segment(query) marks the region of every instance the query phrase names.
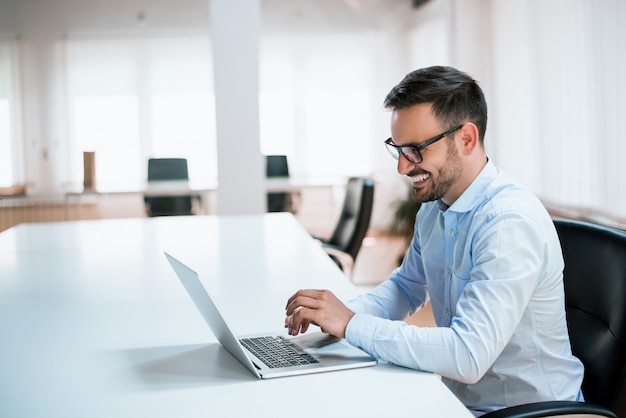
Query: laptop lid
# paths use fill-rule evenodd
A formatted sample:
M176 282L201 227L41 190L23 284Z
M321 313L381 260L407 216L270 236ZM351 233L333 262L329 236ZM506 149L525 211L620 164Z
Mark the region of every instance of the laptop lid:
M164 254L184 287L213 333L223 347L258 378L268 378L338 370L370 366L377 364L377 360L359 349L349 344L344 340L321 333L306 334L298 337L287 337L304 351L316 359L318 363L296 366L273 368L266 365L243 346L228 324L226 320L200 279L197 273L169 254ZM242 338L254 337L269 334L256 334Z

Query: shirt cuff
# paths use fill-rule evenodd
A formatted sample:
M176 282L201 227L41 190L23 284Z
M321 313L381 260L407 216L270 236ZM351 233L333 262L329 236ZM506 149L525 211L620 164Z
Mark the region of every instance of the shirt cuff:
M345 333L345 338L348 343L359 348L372 356L377 357L373 351L373 336L372 332L377 328L372 323L378 319L380 319L371 315L360 313L356 313L348 323Z

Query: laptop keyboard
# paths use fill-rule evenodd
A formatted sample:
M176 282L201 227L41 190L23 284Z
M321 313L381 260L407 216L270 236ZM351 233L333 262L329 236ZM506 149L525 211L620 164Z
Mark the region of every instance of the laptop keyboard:
M304 365L308 364L319 363L316 359L304 351L286 338L278 336L265 336L261 337L257 337L241 339L240 343L269 367L274 368Z

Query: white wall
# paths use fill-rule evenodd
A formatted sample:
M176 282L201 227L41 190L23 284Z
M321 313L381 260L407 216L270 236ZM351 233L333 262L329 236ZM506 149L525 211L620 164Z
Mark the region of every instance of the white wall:
M626 113L626 104L618 98L626 96L626 31L622 24L626 19L626 4L619 0L594 1L590 0L506 1L491 0L493 57L492 64L493 91L491 137L496 146L495 154L500 164L547 201L582 207L626 217L626 171L622 159L626 152L626 140L621 120Z
M490 116L485 144L489 155L496 164L516 177L548 203L583 208L626 219L626 169L622 161L626 152L626 139L620 121L626 112L626 104L618 98L626 96L626 30L622 24L626 19L626 3L619 0L596 1L592 0L434 0L418 12L416 21L410 31L412 41L408 53L419 66L440 63L452 65L472 75L484 89L488 103ZM448 54L423 53L430 37L437 46L448 40Z

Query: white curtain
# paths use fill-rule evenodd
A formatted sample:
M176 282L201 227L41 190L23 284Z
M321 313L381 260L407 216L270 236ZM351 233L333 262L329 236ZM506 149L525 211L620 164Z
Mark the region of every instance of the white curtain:
M66 40L67 95L74 183L81 181L82 151L96 151L96 176L101 183L120 184L145 178L145 162L149 156L181 156L189 159L190 177L196 180L217 178L214 109L210 52L207 39L160 39ZM261 146L263 154L284 154L288 156L292 175L301 176L365 175L373 171L372 150L382 151L382 137L374 128L381 107L372 107L372 102L380 103L383 97L375 97L371 88L377 77L375 60L379 52L375 32L326 35L301 35L290 37L266 37L261 40L260 106Z
M488 153L498 166L515 176L548 204L567 208L588 209L614 217L626 218L626 168L623 162L626 146L621 120L626 113L626 106L621 98L626 96L626 30L621 22L626 21L626 3L619 0L435 0L418 10L408 30L409 70L435 64L452 65L476 77L486 93L489 109L489 121L485 145Z
M261 62L260 95L261 149L264 154L287 154L291 170L295 175L328 176L366 175L373 171L373 149L382 150L382 137L375 128L381 109L382 97L377 97L372 88L378 76L376 62L379 51L379 33L373 32L315 34L297 34L293 36L268 36L262 39L260 58ZM380 105L373 109L372 102Z
M149 157L177 156L188 158L191 179L209 180L217 178L214 103L209 39L201 37L162 38L70 39L38 44L29 48L30 70L27 74L41 88L32 90L25 121L35 141L28 156L32 189L42 192L65 189L69 184L80 185L82 181L82 151L96 151L96 176L98 184L111 186L137 183L146 177L146 162ZM302 176L365 175L375 170L374 161L382 147L381 120L387 117L381 110L382 95L371 90L379 82L380 34L373 32L264 37L261 41L260 107L261 147L264 154L288 154L292 174ZM2 157L5 161L0 178L4 182L12 182L14 172L23 172L23 157L15 158L15 150L25 143L15 129L21 125L18 114L8 112L8 106L19 110L19 94L8 88L19 85L14 74L3 67L17 68L20 62L17 55L4 59L11 50L3 46L0 115ZM36 57L49 50L54 50L54 59L36 61ZM46 105L33 105L40 100L35 91L46 91ZM39 178L44 172L40 160L54 172L45 179ZM31 69L44 67L55 76L51 77ZM7 117L14 119L9 133Z
M96 151L96 177L100 183L115 185L138 183L146 178L148 157L182 157L188 159L190 177L199 181L216 178L216 156L214 108L210 46L207 38L88 40L66 40L67 96L67 114L70 120L72 144L73 180L80 180L82 175L82 151Z
M7 187L24 183L23 144L23 137L21 127L21 103L19 91L20 81L19 63L20 41L0 41L0 187Z
M626 4L619 0L511 0L505 1L491 0L493 53L492 117L489 141L494 144L496 161L530 187L547 202L599 210L613 215L626 216L626 168L623 163L626 152L626 139L622 123L626 110L623 98L626 94L626 30L623 24L626 20Z

